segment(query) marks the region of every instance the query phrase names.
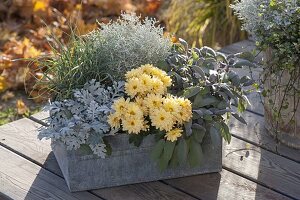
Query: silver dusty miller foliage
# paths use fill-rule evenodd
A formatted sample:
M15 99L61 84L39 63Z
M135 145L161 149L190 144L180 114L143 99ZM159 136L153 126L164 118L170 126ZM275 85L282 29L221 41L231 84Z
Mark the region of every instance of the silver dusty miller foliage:
M61 101L55 101L45 108L50 111L50 116L47 120L49 126L41 128L38 138L40 139L44 138L48 139L50 138L55 141L62 141L66 146L68 150L75 150L84 144L89 146L93 153L103 158L105 157L107 152L106 145L103 139L104 136L112 135L117 132L114 130L110 130L110 126L107 122L107 117L111 110L112 103L120 97L124 95L124 81L117 82L113 82L112 86L107 87L94 80L92 80L85 84L83 88L74 90L73 99L68 99Z
M128 14L124 13L121 14L121 18L116 21L106 24L100 24L101 28L87 35L87 37L93 40L93 47L96 53L94 58L94 62L99 63L99 68L100 72L102 69L115 78L119 79L123 79L126 72L143 64L156 64L159 62L164 60L166 56L170 54L171 46L172 44L170 38L163 36L163 28L157 25L157 21L150 18L146 18L143 20L134 13ZM98 70L96 66L96 70Z

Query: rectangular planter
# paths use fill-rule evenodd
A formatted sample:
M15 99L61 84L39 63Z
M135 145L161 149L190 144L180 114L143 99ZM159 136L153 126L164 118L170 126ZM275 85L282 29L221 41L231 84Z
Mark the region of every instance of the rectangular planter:
M212 145L209 137L205 137L202 145L204 156L204 158L201 166L193 168L189 167L189 165L166 169L165 171L160 171L156 163L149 157L155 143L153 135L147 136L140 147L136 147L128 142L128 135L124 134L114 136L110 136L108 140L113 150L112 155L104 159L100 158L95 155L84 155L80 150L72 151L67 151L65 145L61 142L52 142L52 148L67 184L71 192L102 188L136 183L153 181L207 173L218 172L222 170L222 141L220 137L219 144Z

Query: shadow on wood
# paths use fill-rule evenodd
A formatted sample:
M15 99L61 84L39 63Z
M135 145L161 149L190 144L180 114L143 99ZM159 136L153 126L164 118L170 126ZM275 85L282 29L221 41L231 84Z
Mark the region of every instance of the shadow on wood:
M53 168L59 169L58 165L52 151L48 156L43 166L36 175L35 178L30 187L25 198L23 199L27 200L54 199L62 199L66 200L77 199L90 199L99 200L99 198L90 193L86 192L81 192L73 193L69 192L69 190L65 181L62 176L60 170L59 173L46 170L44 168Z
M176 188L180 190L187 191L189 194L202 199L212 200L216 199L220 199L220 195L219 190L221 182L222 177L220 173L211 173L209 174L208 174L193 176L183 178L173 179L163 181L164 183L169 184Z

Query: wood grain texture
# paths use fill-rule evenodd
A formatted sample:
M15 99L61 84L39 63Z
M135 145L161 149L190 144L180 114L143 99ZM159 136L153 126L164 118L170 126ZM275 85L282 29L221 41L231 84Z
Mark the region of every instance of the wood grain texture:
M247 142L254 144L272 152L290 159L300 163L300 151L295 149L290 148L282 144L278 143L276 143L276 141L268 132L265 128L264 125L264 117L255 114L250 112L246 112L242 114L242 115L246 121L247 125L240 123L239 121L232 117L230 120L229 125L231 133L236 137L237 137Z
M5 146L11 148L20 154L22 154L28 158L31 158L39 163L45 163L45 161L51 159L56 160L53 154L49 158L49 152L51 152L50 140L43 140L41 141L37 139L39 124L35 123L28 119L24 118L2 126L0 128L0 144ZM51 162L46 162L46 164L51 164Z
M244 41L237 42L230 45L226 46L219 50L221 52L227 54L233 54L243 52L252 52L252 51L257 49L254 41L250 40L242 40ZM258 51L255 53L259 55L256 56L256 61L259 62L260 62L263 56L263 53L261 53Z
M289 198L282 195L241 177L237 175L226 170L224 170L220 173L214 174L210 174L181 178L163 181L175 187L179 188L201 199L208 200L213 200L217 199L222 200L264 200L268 199L277 200L284 200Z
M23 158L0 146L0 155L1 159L0 166L0 192L1 196L10 198L15 200L22 199L34 200L49 199L62 199L67 200L80 199L84 199L99 200L100 198L90 193L86 192L70 193L63 179Z
M292 197L296 199L300 199L300 192L299 188L300 184L300 164L265 150L258 147L245 142L236 138L232 138L230 145L224 145L223 154L223 166L224 166L243 175L243 176L248 177L256 182L264 185L282 193Z
M170 189L169 190L165 189L165 184L160 182L150 182L148 183L134 184L132 185L115 187L103 189L95 190L94 193L104 198L104 199L115 200L122 200L126 199L135 200L151 200L155 199L160 200L181 200L185 199L188 200L197 199L190 196L186 195L178 190L172 189L174 188L169 187Z

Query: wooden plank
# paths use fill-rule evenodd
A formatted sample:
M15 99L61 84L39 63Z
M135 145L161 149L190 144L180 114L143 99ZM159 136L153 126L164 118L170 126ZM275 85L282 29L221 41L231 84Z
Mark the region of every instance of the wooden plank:
M277 154L285 157L300 163L300 151L296 149L293 149L279 143L276 143L275 139L271 136L265 128L264 125L264 117L254 114L250 112L246 112L242 114L242 115L247 122L247 125L240 123L239 121L232 117L230 120L229 125L231 133L236 137L261 147L262 148L273 152Z
M221 52L227 54L233 54L243 52L252 52L252 51L257 49L254 41L250 40L242 40L244 41L237 42L230 45L226 46L219 50ZM263 56L263 52L256 51L255 53L258 54L255 59L255 61L260 63L261 62L264 55Z
M0 146L0 155L1 159L0 166L0 193L2 196L11 198L15 200L22 199L38 200L43 199L62 199L66 200L77 199L84 199L99 200L100 198L88 192L84 192L70 193L67 186L62 178L57 176L52 173L47 171L27 160Z
M176 179L165 181L171 185L180 188L185 191L202 199L232 199L235 197L239 199L287 199L288 197L279 195L276 191L275 193L274 190L287 195L295 199L300 199L300 193L299 189L300 181L300 164L289 160L264 150L238 139L233 138L230 145L224 145L223 160L224 167L233 171L260 184L258 184L238 176L225 170L221 172L219 180L212 174L190 177L183 179ZM260 185L261 184L273 190L268 190ZM215 192L215 196L210 195ZM220 183L219 186L215 183ZM238 184L231 183L233 182L238 183ZM217 187L212 187L214 185Z
M129 185L125 186L114 187L96 190L93 192L96 194L104 198L104 199L115 200L122 200L126 199L143 200L163 199L168 200L168 199L177 200L186 199L188 200L193 199L197 199L190 196L184 195L183 194L185 193L183 193L178 190L176 190L171 187L168 188L170 189L164 189L166 188L164 183L160 182L148 182L150 183L145 183Z
M38 131L35 130L25 133L19 130L18 126L12 129L18 131L10 131L6 128L4 133L1 126L0 131L0 138L5 138L5 145L29 157L35 161L44 164L45 168L58 174L61 174L55 159L49 154L51 150L49 141L45 141L41 142L36 137ZM110 188L92 191L108 199L111 197L110 194L114 194L116 199L121 198L124 193L131 197L135 196L137 199L141 198L141 194L144 193L143 198L152 198L159 195L166 197L166 193L167 194L179 192L166 185L155 182L150 183L139 184L114 188ZM265 193L269 195L270 191L265 188L261 186L258 186L253 182L245 179L241 177L235 175L230 172L226 172L226 174L233 174L225 176L232 176L235 178L224 182L220 182L220 187L225 189L221 191L226 191L229 186L233 191L236 186L236 182L243 183L247 185L251 185L253 191L257 186ZM248 194L249 192L247 188L242 189L242 183L237 190L242 190L243 193ZM199 181L200 187L202 183L207 185L207 181ZM209 183L208 187L214 187L215 183ZM19 137L29 141L27 142L17 138ZM185 192L193 194L192 192L193 188L190 188L191 192L187 191ZM214 192L207 195L215 196ZM149 192L151 190L157 191L157 193ZM232 194L231 198L234 198L234 194ZM27 144L23 146L22 142ZM48 154L51 159L47 158ZM221 192L220 194L222 197L223 193ZM202 195L197 197L202 198ZM275 197L277 196L271 192ZM256 197L252 195L253 199ZM44 159L41 155L45 156ZM214 176L218 176L216 173ZM196 184L195 187L199 187ZM155 188L161 188L158 190ZM186 198L190 198L188 195Z
M223 154L223 166L239 173L246 177L248 177L256 182L264 185L282 193L288 196L290 196L296 199L300 199L300 192L299 188L300 184L300 164L265 150L258 147L245 142L236 138L232 138L230 145L224 145Z
M250 40L242 40L244 41L237 42L230 45L226 46L219 50L221 52L228 54L243 52L247 51L251 51L255 49L256 49L255 42L254 42Z
M211 200L219 199L222 200L240 199L251 200L266 200L264 199L280 200L291 199L287 197L273 191L248 180L228 171L223 169L222 172L215 174L209 174L169 180L163 181L173 186L180 189L200 198L200 199Z
M24 154L28 159L33 158L36 162L40 163L44 163L44 165L51 165L54 163L48 161L52 160L56 160L53 154L48 155L50 151L51 153L50 140L45 140L41 141L37 139L38 129L42 125L35 123L28 119L24 118L2 126L0 128L0 144L8 147L14 150L20 154ZM58 166L48 166L48 168L55 168ZM61 173L59 172L55 171L55 173Z
M0 144L12 150L38 164L42 166L46 169L61 177L63 177L54 155L52 152L49 140L45 140L41 141L36 138L38 133L37 128L41 126L28 119L23 119L14 122L14 126L7 124L0 127ZM146 183L141 185L137 184L130 186L123 186L122 188L123 192L127 193L127 187L129 188L128 191L133 191L133 187L135 191L140 191L140 193L133 193L128 192L129 195L137 199L141 198L140 194L144 193L143 198L149 198L149 199L153 196L164 196L168 193L174 194L172 197L178 196L176 197L183 199L193 199L193 198L167 185L157 182L153 182L150 184ZM22 131L24 123L26 126L26 131ZM106 189L102 189L100 193L104 193ZM149 193L150 189L154 191L154 193ZM160 190L156 190L156 188L160 187ZM65 186L67 187L66 183L64 182Z

